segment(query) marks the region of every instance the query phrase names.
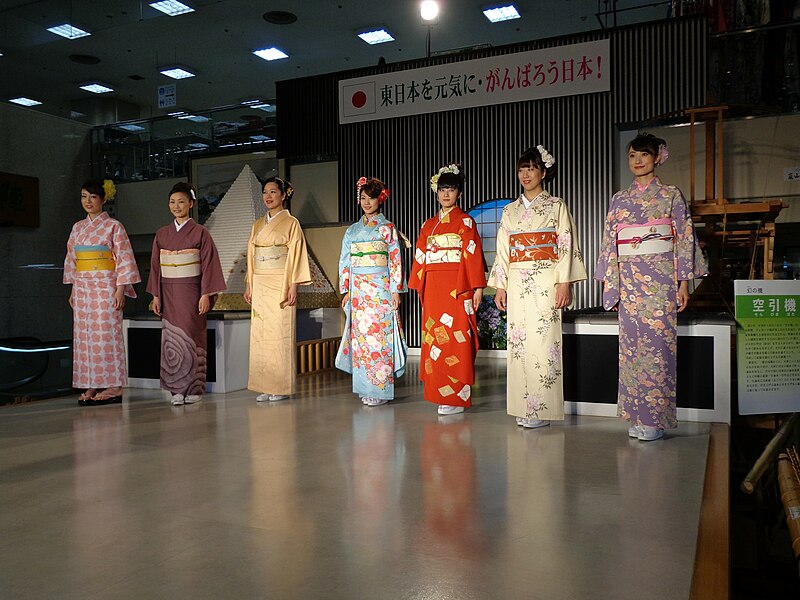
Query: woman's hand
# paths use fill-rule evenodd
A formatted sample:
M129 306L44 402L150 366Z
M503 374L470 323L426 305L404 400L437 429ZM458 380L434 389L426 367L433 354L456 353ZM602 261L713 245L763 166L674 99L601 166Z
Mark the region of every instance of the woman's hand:
M400 297L399 293L394 292L391 294L392 298L392 306L394 310L398 310L400 303Z
M484 289L480 288L475 289L473 294L472 303L473 311L477 312L479 306L481 302L483 295L483 290Z
M113 298L113 308L116 310L123 310L125 303L125 285L118 285L114 293Z
M688 289L688 281L684 280L679 282L679 286L677 294L677 303L678 307L677 312L682 312L686 307L690 299L690 295Z
M251 287L250 282L246 283L246 289L243 295L244 299L248 304L252 304L252 294Z
M152 310L156 315L161 316L161 312L160 301L159 297L154 296L153 299L152 306Z
M298 286L296 283L290 285L287 293L287 297L286 306L295 306L297 299L297 290Z
M342 299L341 306L342 309L345 310L347 305L350 300L350 293L348 292L346 293L345 293Z
M506 311L507 307L507 294L505 289L496 288L495 297L495 303L498 309L502 311Z
M198 304L198 314L201 315L208 313L211 307L210 299L208 295L201 295Z
M555 308L560 309L565 307L572 303L571 284L569 283L559 283L555 285Z

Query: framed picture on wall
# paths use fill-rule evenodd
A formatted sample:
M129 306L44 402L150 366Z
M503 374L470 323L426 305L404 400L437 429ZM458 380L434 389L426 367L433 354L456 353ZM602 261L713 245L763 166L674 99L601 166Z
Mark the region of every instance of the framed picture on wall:
M197 219L200 224L204 223L223 199L225 194L241 172L245 165L249 165L258 178L262 180L274 176L283 177L285 171L284 160L278 158L274 150L232 154L191 157L190 162L190 180L197 190L198 197L197 206Z

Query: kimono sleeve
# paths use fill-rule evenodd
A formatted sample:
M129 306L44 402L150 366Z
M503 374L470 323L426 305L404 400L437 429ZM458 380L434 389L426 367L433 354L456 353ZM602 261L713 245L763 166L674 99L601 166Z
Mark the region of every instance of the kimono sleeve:
M150 271L146 288L146 291L154 297L160 297L161 293L160 282L161 278L160 267L160 231L155 235L152 247L150 266Z
M141 279L129 239L124 228L120 223L116 223L113 229L113 252L116 264L116 286L125 285L125 295L132 298L137 296L131 284L139 283Z
M215 295L226 290L227 288L218 253L214 242L210 232L205 227L201 231L200 253L201 261L201 295Z
M306 285L312 282L307 248L304 236L299 223L295 220L291 226L288 245L288 261L289 279L288 284Z
M342 240L339 262L339 292L343 294L350 292L351 265L350 246L351 232L355 226L355 224L346 230Z
M460 232L462 243L461 261L458 278L457 289L458 294L486 287L486 268L481 240L474 220L465 214L462 218L462 226Z
M496 257L490 275L488 282L488 286L498 289L507 290L509 265L510 261L509 256L509 242L511 229L509 208L513 203L505 208L502 215L500 224L498 228L496 246Z
M557 247L558 259L554 269L554 284L565 283L571 283L588 279L583 261L583 257L577 241L577 234L572 217L564 201L559 201L557 207L558 221L556 230L557 238L556 243Z
M76 268L76 262L75 247L77 243L77 222L73 227L67 242L67 250L64 263L64 269L62 282L65 284L70 284L74 283Z
M248 284L252 284L254 267L253 262L253 257L255 245L255 241L256 229L260 219L255 221L251 228L251 232L248 240L246 254L246 265L247 265L245 277L245 282Z
M675 234L675 260L677 268L677 280L682 281L706 276L708 272L707 260L701 250L686 201L679 189L675 188L673 200L671 217Z
M401 252L398 237L398 233L396 227L391 223L385 226L387 231L385 236L389 255L389 267L390 289L390 293L404 293L406 290L403 278Z
M412 264L410 268L408 287L417 291L422 301L424 294L426 266L427 232L426 233L427 220L422 226L416 242Z
M599 255L594 275L596 280L603 282L603 305L606 310L610 310L619 303L620 274L616 241L616 211L619 200L619 194L615 194L612 198L608 212L605 219Z

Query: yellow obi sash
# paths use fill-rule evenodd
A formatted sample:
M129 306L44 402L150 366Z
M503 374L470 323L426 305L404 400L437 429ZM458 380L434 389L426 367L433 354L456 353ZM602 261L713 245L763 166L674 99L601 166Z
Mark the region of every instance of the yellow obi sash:
M617 246L618 256L643 255L669 253L673 252L674 234L671 219L658 219L642 224L622 224L617 227Z
M201 275L201 262L199 249L191 249L178 251L162 250L160 252L160 258L161 276L165 278L178 278L195 277Z
M545 228L527 232L515 231L511 232L509 240L510 263L548 260L553 261L558 260L557 247L557 234L555 228Z
M352 267L386 267L388 264L388 246L385 241L377 240L373 241L355 242L351 244L350 253Z
M76 262L76 270L80 272L93 271L114 271L117 267L111 251L106 245L93 245L91 246L75 246Z
M271 271L278 269L285 269L288 253L288 247L285 245L279 245L275 246L255 246L253 259L254 261L254 273L261 273Z
M462 250L462 243L461 236L455 233L433 234L427 238L426 257L427 264L460 263Z

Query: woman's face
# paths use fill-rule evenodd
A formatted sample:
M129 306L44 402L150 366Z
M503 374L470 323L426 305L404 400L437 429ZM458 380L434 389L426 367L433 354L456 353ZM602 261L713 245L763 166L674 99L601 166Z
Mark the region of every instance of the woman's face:
M653 155L646 151L638 151L630 148L628 155L629 167L632 173L637 177L646 177L653 174L656 164L656 160Z
M461 193L457 188L450 186L439 186L437 190L437 195L440 206L444 209L452 208L457 202L461 195Z
M176 192L169 196L169 208L174 217L178 219L184 219L188 218L190 209L193 207L193 200L183 192Z
M281 207L285 198L285 194L283 193L275 182L269 182L263 187L262 194L263 201L268 211L272 211Z
M81 189L81 202L84 209L90 217L94 217L100 214L105 200L98 195L91 193L85 189Z
M366 216L371 216L375 214L379 211L380 204L377 198L370 198L365 191L361 191L359 197L360 205Z
M542 183L546 172L544 171L534 164L522 165L518 170L518 179L523 188L524 191L528 193L539 193L542 189Z

